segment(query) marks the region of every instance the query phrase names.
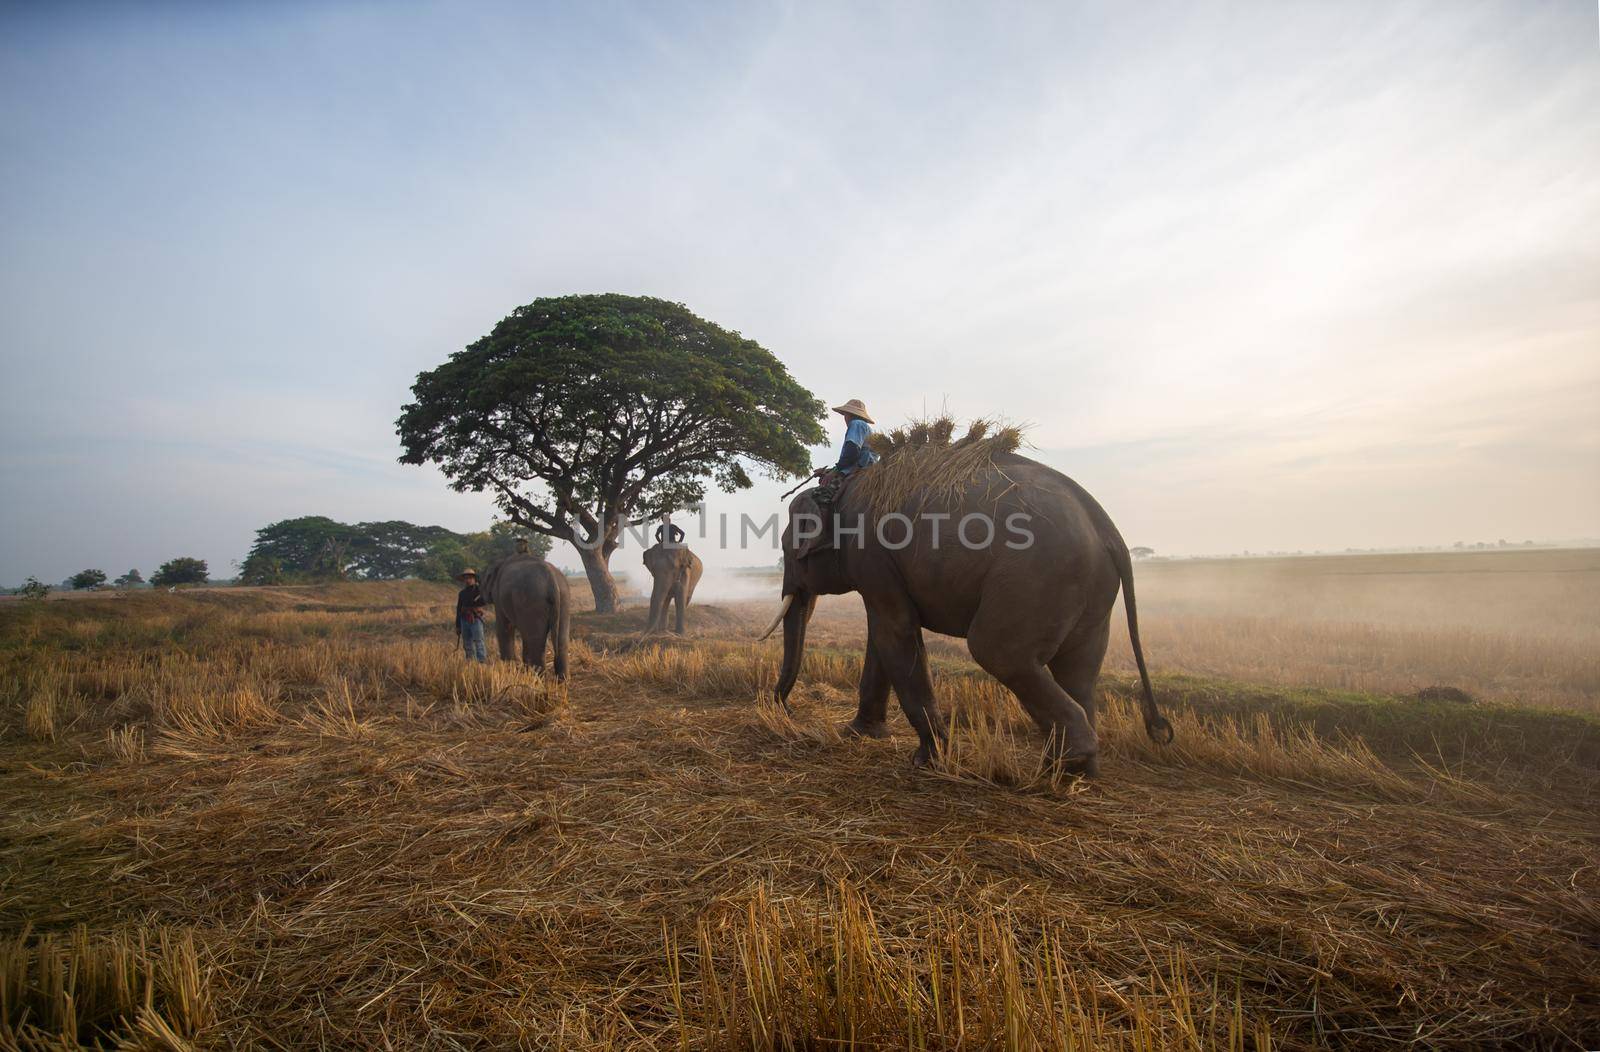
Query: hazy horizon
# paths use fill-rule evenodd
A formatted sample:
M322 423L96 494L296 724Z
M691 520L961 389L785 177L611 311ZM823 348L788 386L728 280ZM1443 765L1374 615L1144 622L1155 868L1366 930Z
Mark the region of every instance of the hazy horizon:
M1133 543L1173 555L1600 538L1600 51L1593 5L1495 4L1140 6L857 7L853 5L490 7L331 5L209 8L161 4L0 10L0 346L7 385L0 585L98 567L114 575L192 554L229 577L263 524L305 514L483 529L495 512L487 495L453 493L435 470L401 466L394 424L414 379L531 299L581 291L661 296L761 342L829 404L861 397L885 426L931 411L1029 422L1036 456L1085 484ZM766 517L787 485L762 481L750 492L709 495L710 512ZM776 553L695 546L712 568L763 564ZM637 570L631 547L613 568Z

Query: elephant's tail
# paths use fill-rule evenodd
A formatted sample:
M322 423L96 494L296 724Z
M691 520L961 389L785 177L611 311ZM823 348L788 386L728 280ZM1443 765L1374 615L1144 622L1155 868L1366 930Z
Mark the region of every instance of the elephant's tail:
M1146 730L1151 739L1163 744L1170 744L1175 734L1170 722L1161 715L1157 707L1139 636L1131 558L1123 545L1113 547L1113 556L1120 576L1128 622L1129 637L1142 685L1142 711Z
M564 681L567 674L571 602L570 593L564 588L554 588L552 592L555 606L554 633L554 668L557 678Z

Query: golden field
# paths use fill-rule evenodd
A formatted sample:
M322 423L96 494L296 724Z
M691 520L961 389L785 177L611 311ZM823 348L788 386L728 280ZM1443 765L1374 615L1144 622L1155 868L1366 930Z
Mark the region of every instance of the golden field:
M751 642L775 602L700 603L687 640L642 637L643 610L576 618L572 677L558 688L513 665L467 666L450 645L451 590L419 583L235 589L0 605L0 925L0 1047L743 1048L1295 1048L1390 1045L1583 1047L1600 1045L1600 578L1597 552L1520 552L1142 563L1136 569L1146 649L1178 737L1170 748L1148 743L1133 712L1125 632L1114 638L1104 690L1102 778L1062 784L1039 764L1041 742L1008 695L971 665L959 640L929 640L954 745L939 770L913 771L908 727L886 742L845 739L864 627L854 596L822 604L793 719L761 706L780 648ZM1476 704L1413 698L1431 685L1468 691Z

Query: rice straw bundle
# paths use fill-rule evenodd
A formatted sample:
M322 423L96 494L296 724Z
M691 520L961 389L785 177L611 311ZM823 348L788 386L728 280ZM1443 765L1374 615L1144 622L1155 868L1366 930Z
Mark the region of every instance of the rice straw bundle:
M871 436L869 446L881 458L878 464L860 472L852 484L853 494L865 502L870 517L877 518L895 511L913 511L949 505L961 491L991 467L995 456L1016 451L1023 439L1023 428L983 418L972 420L965 435L955 440L955 421L946 415L931 419L915 420L901 428ZM920 495L914 509L906 505Z

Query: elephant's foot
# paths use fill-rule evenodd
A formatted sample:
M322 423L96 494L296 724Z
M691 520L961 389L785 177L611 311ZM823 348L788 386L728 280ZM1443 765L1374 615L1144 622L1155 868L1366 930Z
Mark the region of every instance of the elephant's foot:
M1098 752L1068 752L1054 757L1052 763L1057 773L1070 777L1096 778L1099 774Z
M940 750L924 743L916 749L912 757L912 764L914 768L921 769L929 768L938 762Z
M877 739L884 739L890 737L890 731L885 721L867 721L858 716L842 727L843 734L855 737L865 737Z

